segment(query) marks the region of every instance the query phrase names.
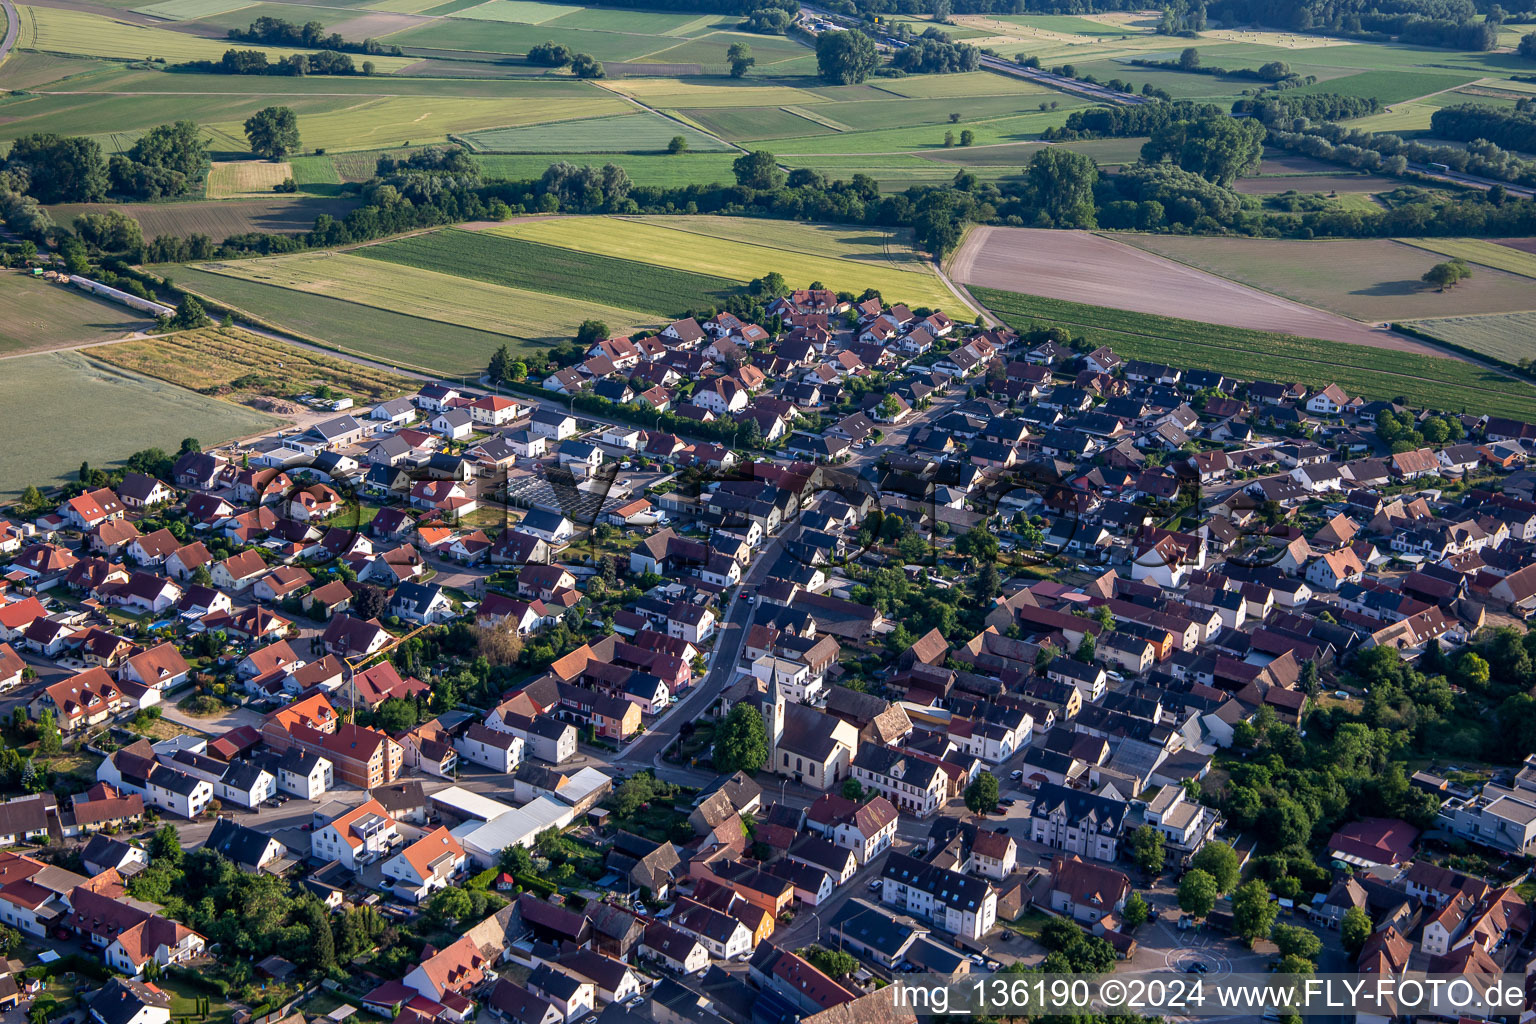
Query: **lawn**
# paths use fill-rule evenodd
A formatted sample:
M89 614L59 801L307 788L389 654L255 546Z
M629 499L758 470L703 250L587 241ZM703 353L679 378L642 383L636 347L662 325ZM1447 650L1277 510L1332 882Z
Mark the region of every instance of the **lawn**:
M249 160L243 161L219 162L212 164L208 175L206 193L209 199L226 199L256 195L271 196L275 187L294 176L292 165L285 161Z
M972 286L972 294L1016 329L1060 325L1086 336L1092 343L1111 345L1121 356L1162 361L1178 367L1217 370L1244 379L1264 378L1317 385L1336 383L1348 393L1374 399L1404 398L1409 405L1451 411L1465 411L1526 418L1536 415L1536 395L1528 385L1458 360L1263 332L1131 312Z
M450 229L415 235L384 244L364 246L352 251L357 255L428 270L451 269L456 274L493 284L568 297L594 303L615 304L667 318L678 318L687 310L717 306L740 287L735 281L638 262L611 258L480 232Z
M624 168L635 185L646 186L674 187L734 182L732 165L737 153L660 155L654 154L610 154L603 157L602 163L611 162ZM475 156L484 177L491 180L529 180L539 178L550 164L565 160L579 165L597 163L589 153L551 153L539 155L517 154L484 154Z
M53 352L7 359L0 377L0 430L7 439L6 450L0 461L0 496L13 497L32 484L48 488L74 479L81 461L89 460L95 466L112 466L138 450L154 446L173 451L184 437L196 437L206 446L276 427L280 420L100 362L80 352Z
M1188 265L1298 301L1366 321L1520 311L1536 308L1536 290L1528 278L1490 268L1476 267L1473 276L1447 293L1424 287L1420 277L1443 258L1434 253L1387 239L1346 239L1319 241L1169 236L1129 236L1122 239Z
M576 250L640 261L747 282L777 269L793 287L803 287L817 280L829 288L861 292L867 288L877 288L888 301L944 308L963 313L963 305L936 276L927 271L900 269L789 248L783 236L768 242L745 242L680 231L663 222L605 217L571 217L509 223L487 229L494 233ZM820 238L815 225L800 225L807 239ZM780 227L775 221L768 231Z
M1408 70L1368 70L1345 77L1322 81L1296 90L1297 94L1332 93L1349 96L1374 97L1384 104L1397 104L1461 86L1477 79L1480 75Z
M507 153L559 152L584 153L664 152L674 137L683 136L691 151L730 151L731 147L714 137L663 115L648 111L634 111L613 116L595 117L522 127L496 129L468 134L463 139L476 151Z
M117 366L238 404L263 395L289 400L312 392L322 385L364 407L414 390L415 384L408 379L325 354L265 338L237 328L213 327L124 342L99 348L92 354Z
M384 361L392 365L454 375L481 372L498 346L509 343L507 336L416 317L321 295L308 294L179 266L172 268L157 268L173 274L178 284L203 296L232 306L262 320L346 351Z
M1409 324L1414 328L1441 340L1512 363L1536 359L1536 312L1497 315L1453 317L1417 321Z
M792 251L893 266L899 269L928 273L929 258L912 246L910 229L834 224L811 224L805 222L705 215L701 216L656 216L645 218L648 223L716 238L777 247Z
M171 61L218 60L229 47L227 41L201 37L175 31L132 24L101 15L70 9L18 5L20 33L17 45L25 49L135 61L150 57L164 58ZM413 62L410 58L379 56L372 58L379 73L393 73ZM309 52L299 48L247 47L266 51L270 59L296 52Z
M0 277L0 355L84 344L112 339L150 326L149 319L129 308L90 297L76 289L29 278L15 273L2 273Z

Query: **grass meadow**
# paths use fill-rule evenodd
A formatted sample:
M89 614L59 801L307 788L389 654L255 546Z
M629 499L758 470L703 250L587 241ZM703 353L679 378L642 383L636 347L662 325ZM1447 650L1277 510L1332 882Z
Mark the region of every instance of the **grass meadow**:
M0 355L105 341L151 326L149 319L126 307L93 298L75 289L14 274L2 274L0 278Z
M82 461L107 467L148 446L174 450L183 438L195 437L207 446L275 427L281 420L101 362L83 351L37 353L6 360L0 376L0 429L8 440L0 460L0 498L14 498L30 484L45 488L73 480Z
M507 336L346 301L329 296L306 293L212 273L188 265L155 268L174 277L177 284L211 300L237 308L261 321L355 354L377 359L393 366L452 375L478 374L494 352L502 343L533 355L542 347L530 343L510 342Z

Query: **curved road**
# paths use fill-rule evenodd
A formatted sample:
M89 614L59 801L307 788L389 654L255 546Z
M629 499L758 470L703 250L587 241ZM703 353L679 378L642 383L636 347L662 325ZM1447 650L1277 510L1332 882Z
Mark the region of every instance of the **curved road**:
M19 32L19 15L12 0L0 0L0 6L4 11L7 23L4 39L0 43L0 61L4 60L12 50L17 40Z

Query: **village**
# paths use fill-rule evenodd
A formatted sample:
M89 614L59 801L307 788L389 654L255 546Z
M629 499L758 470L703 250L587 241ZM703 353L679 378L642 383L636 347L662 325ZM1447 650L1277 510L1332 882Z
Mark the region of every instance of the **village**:
M18 1020L335 1022L357 1014L415 1024L779 1024L916 1020L889 990L898 976L1050 971L1526 974L1535 956L1527 869L1536 848L1536 757L1528 618L1536 609L1536 424L1365 400L1346 391L1124 359L1059 327L1020 332L954 323L943 313L807 288L765 307L778 332L728 314L592 343L577 360L526 380L439 381L365 409L340 400L315 422L207 451L189 442L161 468L84 478L48 510L0 526L0 782L0 919L6 952L0 1007Z

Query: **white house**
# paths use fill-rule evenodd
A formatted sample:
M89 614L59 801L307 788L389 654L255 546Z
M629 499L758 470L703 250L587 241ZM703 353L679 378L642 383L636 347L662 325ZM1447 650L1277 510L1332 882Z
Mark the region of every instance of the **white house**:
M447 887L463 869L467 858L463 848L446 827L440 826L404 848L397 854L383 863L382 873L394 892L402 898L418 904L434 892Z
M346 868L354 872L386 855L399 840L398 825L375 799L369 799L359 806L316 828L311 834L311 854L323 862L338 861Z
M332 788L334 777L332 763L324 757L293 747L286 751L278 763L277 785L282 791L306 800L315 800Z
M524 740L515 734L492 729L482 723L472 723L465 732L454 740L453 747L467 760L503 773L511 773L522 762L524 754Z

